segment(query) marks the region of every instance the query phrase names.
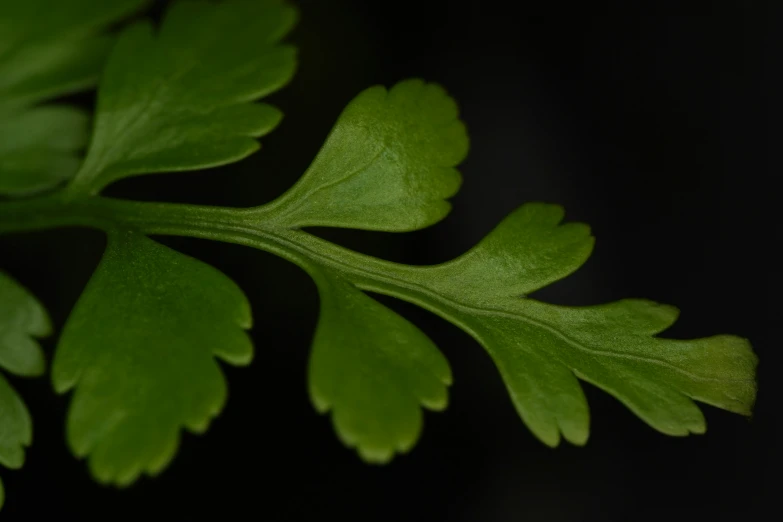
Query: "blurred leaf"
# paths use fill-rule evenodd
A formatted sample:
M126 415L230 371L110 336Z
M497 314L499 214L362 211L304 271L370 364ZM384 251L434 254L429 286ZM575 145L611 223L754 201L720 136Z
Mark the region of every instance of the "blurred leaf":
M139 9L148 0L71 0L54 2L50 0L26 0L22 1L4 1L0 7L0 115L9 107L28 106L47 99L91 87L95 84L113 41L109 36L102 34L109 25Z
M0 194L19 196L24 196L51 188L71 178L77 171L81 161L75 154L86 145L89 124L86 114L79 110L63 106L51 105L8 114L0 120Z
M7 1L0 4L0 196L25 196L52 188L71 178L76 172L81 161L78 154L87 143L88 123L86 114L74 108L55 105L35 108L31 106L49 99L89 88L96 83L113 41L105 31L109 25L139 9L147 0L73 0L54 2L47 0L26 0L17 2Z
M45 371L45 363L42 350L34 338L48 336L52 330L46 311L33 295L0 270L0 369L22 376L38 376ZM0 372L0 465L14 469L20 468L24 461L24 447L30 445L32 438L32 424L29 413L22 400ZM0 479L0 508L4 500L3 483Z
M19 469L24 463L24 447L30 445L32 438L32 423L26 407L17 393L0 373L0 465L13 469ZM2 480L0 477L0 509L4 502L4 490Z

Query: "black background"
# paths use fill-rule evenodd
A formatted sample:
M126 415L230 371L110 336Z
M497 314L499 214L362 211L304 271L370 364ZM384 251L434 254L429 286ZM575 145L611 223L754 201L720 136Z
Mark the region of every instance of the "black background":
M515 207L531 199L564 204L569 219L590 223L597 238L595 254L578 273L536 294L539 298L565 304L586 304L639 296L679 306L682 318L666 335L686 338L729 332L750 338L761 360L759 401L752 421L704 405L709 428L707 435L672 439L654 432L611 397L585 384L592 411L592 432L588 446L550 449L536 441L517 417L489 357L464 332L412 306L382 298L428 333L450 359L455 377L448 411L426 416L424 435L414 451L385 467L367 466L336 440L328 419L313 412L306 394L305 367L318 309L315 287L301 270L268 254L230 245L167 237L163 242L218 266L244 288L254 307L256 359L249 369L226 368L232 396L206 436L185 435L177 458L165 473L121 491L93 484L83 464L69 456L62 433L68 397L55 397L47 380L12 380L27 401L35 420L35 442L23 471L2 471L8 497L0 520L167 520L534 521L765 520L774 517L771 483L777 457L774 402L776 346L772 346L772 285L780 270L773 254L780 235L772 220L768 110L769 38L777 19L759 3L724 2L690 15L536 15L517 3L478 2L469 7L445 1L302 1L300 22L289 40L300 48L300 70L291 85L269 99L287 114L280 128L263 140L263 151L234 166L195 173L152 176L119 182L107 192L118 197L246 206L267 202L283 192L308 165L343 106L363 88L416 76L441 83L457 98L472 139L470 156L463 165L464 183L451 215L434 227L405 235L318 229L318 234L369 254L412 264L441 262L468 249ZM0 238L3 266L42 298L60 328L99 258L103 244L101 234L83 230L63 230Z

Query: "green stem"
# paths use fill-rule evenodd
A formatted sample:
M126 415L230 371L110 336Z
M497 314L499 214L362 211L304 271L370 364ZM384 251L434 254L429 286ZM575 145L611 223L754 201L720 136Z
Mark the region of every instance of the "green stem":
M350 281L360 288L399 298L418 305L459 324L453 312L461 306L427 288L420 267L411 266L382 260L341 247L306 232L272 225L271 212L265 207L245 209L164 203L139 202L99 197L86 197L73 200L60 192L52 195L33 199L0 203L0 235L4 234L67 227L87 227L108 231L132 228L149 235L167 235L200 238L248 246L275 254L298 265L308 272L318 268L326 269Z

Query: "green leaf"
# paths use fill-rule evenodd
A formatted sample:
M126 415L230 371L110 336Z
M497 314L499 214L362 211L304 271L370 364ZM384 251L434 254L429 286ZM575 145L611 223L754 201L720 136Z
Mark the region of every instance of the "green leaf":
M236 365L248 364L252 356L252 345L244 330L252 325L249 304L241 291L230 279L214 268L170 249L134 232L122 232L111 235L103 258L66 324L53 364L53 382L57 393L75 390L68 418L68 442L78 457L88 456L92 474L101 482L128 485L142 473L157 474L170 462L176 452L182 426L195 433L205 431L211 419L221 411L226 399L226 384L215 357Z
M22 376L39 376L45 371L45 362L41 348L34 339L48 336L51 332L51 325L46 311L34 296L7 275L0 270L0 367L12 373Z
M295 186L264 210L271 213L275 223L288 227L325 226L387 231L409 231L432 225L445 217L452 207L445 199L454 195L460 187L460 174L454 167L464 159L468 148L467 133L458 116L456 104L440 86L414 79L400 82L388 90L381 86L372 87L359 94L345 109L311 166Z
M652 427L670 436L705 432L705 420L694 400L749 416L756 395L755 372L757 359L746 339L727 335L691 340L674 340L655 337L677 320L676 308L634 298L590 307L569 307L550 305L523 296L572 272L588 257L593 241L586 226L577 224L559 225L564 213L555 205L529 204L511 215L474 249L451 262L421 269L419 277L429 289L459 304L451 313L451 320L476 337L492 356L506 384L517 411L536 436L550 446L558 445L561 435L574 444L585 444L589 429L588 408L577 377L610 392Z
M45 362L41 348L33 338L48 336L51 331L51 324L45 310L35 297L6 274L0 271L0 369L22 376L38 376L45 371ZM22 400L0 371L0 465L13 469L19 469L24 463L24 447L30 445L32 438L32 424L29 413ZM2 507L4 496L2 482L0 479L0 507Z
M73 0L53 2L49 0L25 0L21 1L5 1L0 8L0 115L9 107L28 106L49 98L78 91L92 86L96 82L113 40L102 33L107 26L139 9L148 0Z
M432 410L443 410L447 403L447 387L451 382L451 373L446 359L424 333L400 316L366 295L338 276L319 271L311 271L317 281L321 302L321 312L314 340L309 369L309 385L311 400L319 412L333 411L332 421L339 437L347 446L356 448L363 459L370 462L385 463L397 452L406 452L414 446L421 432L423 419L420 404Z
M273 130L281 119L281 113L270 105L250 103L279 89L289 81L295 70L294 48L277 43L294 25L297 12L284 2L275 0L234 0L218 4L210 2L177 2L170 8L157 34L148 22L137 23L123 32L110 57L100 84L95 129L84 167L73 180L72 190L95 193L112 182L125 177L160 172L189 170L216 166L240 160L258 149L257 138Z
M55 186L72 177L77 171L81 161L75 154L87 143L88 119L85 113L70 107L50 105L10 114L0 120L0 195L22 196L45 190Z
M456 259L427 269L428 286L445 294L452 294L458 289L460 301L488 304L507 296L523 296L548 285L570 274L579 268L590 256L594 242L588 226L580 223L560 224L564 216L564 211L560 206L538 203L529 203L517 209L475 247Z
M0 372L0 465L13 469L17 469L21 467L24 461L24 447L31 443L32 435L32 424L29 413L21 399L15 391L8 383ZM0 509L4 502L4 490L1 477L0 480Z
M0 8L0 195L25 196L52 188L71 178L77 172L80 162L77 153L86 146L88 125L86 114L73 108L54 105L34 108L30 106L51 98L89 88L95 84L114 39L102 33L108 25L138 9L146 0L73 0L58 2L46 0L26 0L18 2L3 2Z
M18 469L24 464L24 447L31 443L32 433L32 425L29 414L22 400L4 377L0 373L0 420L2 420L2 430L0 430L0 464L10 469Z

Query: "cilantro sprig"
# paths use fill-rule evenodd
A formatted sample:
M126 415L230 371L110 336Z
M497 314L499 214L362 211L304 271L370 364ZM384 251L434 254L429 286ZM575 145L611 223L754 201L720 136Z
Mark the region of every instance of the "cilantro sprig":
M594 242L587 225L563 222L564 211L556 205L530 202L512 213L475 247L453 260L434 266L408 266L357 253L307 233L306 227L319 226L402 232L430 226L445 218L462 179L456 167L467 154L468 138L455 104L442 87L416 79L365 89L344 110L309 169L290 190L266 206L231 208L118 200L99 195L107 185L130 176L213 167L240 160L258 149L257 138L273 130L282 117L278 110L257 100L284 86L294 73L296 53L282 41L298 15L286 1L236 0L219 3L193 0L174 3L157 28L142 20L123 28L109 54L98 85L98 103L89 142L82 137L86 116L74 109L39 105L46 97L89 85L99 68L92 53L75 53L36 72L35 96L0 85L0 191L10 198L0 202L0 234L70 226L98 228L108 234L107 250L65 326L54 356L51 379L57 393L72 393L66 436L74 455L86 458L96 480L123 486L163 470L175 455L182 430L202 433L225 404L227 387L218 360L235 365L250 364L253 350L246 332L253 320L246 296L230 279L211 266L157 243L150 235L178 235L234 243L274 253L302 267L316 282L321 304L308 370L310 396L316 411L330 414L338 437L368 462L384 463L414 447L423 427L423 409L444 410L453 378L447 360L430 339L412 323L371 297L370 292L400 298L437 314L469 333L491 356L523 421L541 442L554 447L563 439L581 446L589 437L589 411L579 380L590 382L616 397L651 427L671 436L705 432L705 421L696 401L749 416L755 399L756 358L747 340L731 335L676 341L659 335L677 319L677 309L637 298L585 307L556 306L530 298L531 293L573 273L590 255ZM36 375L44 371L43 357L33 339L49 333L45 310L11 278L0 273L0 367L15 374ZM69 49L93 41L98 27L133 11L142 3L80 0L84 19L69 19L63 30L0 41L0 70L24 79L12 54L37 49ZM0 375L0 464L17 468L31 439L30 417L16 393ZM93 72L64 80L63 70ZM76 152L88 142L83 161ZM35 0L38 7L57 3Z

